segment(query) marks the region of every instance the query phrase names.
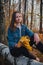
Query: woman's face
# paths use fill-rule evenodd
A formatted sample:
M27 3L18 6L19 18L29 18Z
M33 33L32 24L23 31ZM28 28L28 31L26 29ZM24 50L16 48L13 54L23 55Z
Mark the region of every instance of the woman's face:
M16 23L21 23L22 21L22 14L20 13L16 13L16 20L15 18Z

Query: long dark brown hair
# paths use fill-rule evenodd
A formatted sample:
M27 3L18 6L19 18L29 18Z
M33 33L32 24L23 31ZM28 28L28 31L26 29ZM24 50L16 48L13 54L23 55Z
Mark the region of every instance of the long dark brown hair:
M16 20L16 13L21 13L18 11L14 11L16 12L13 12L11 21L10 25L10 29L13 30L14 30L14 23L16 22L15 18Z

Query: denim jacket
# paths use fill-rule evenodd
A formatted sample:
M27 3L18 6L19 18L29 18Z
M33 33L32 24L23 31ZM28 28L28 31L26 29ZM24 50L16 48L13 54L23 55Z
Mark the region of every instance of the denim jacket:
M28 29L26 25L22 24L24 25L21 25L21 35L20 37L20 32L19 28L16 28L16 30L12 31L9 26L8 31L8 44L10 49L14 47L15 43L16 45L20 39L21 36L27 36L28 35L30 37L34 35L34 33L30 30Z

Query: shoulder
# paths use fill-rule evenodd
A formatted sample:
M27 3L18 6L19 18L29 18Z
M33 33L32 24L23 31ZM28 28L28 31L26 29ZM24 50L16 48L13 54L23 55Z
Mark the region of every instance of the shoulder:
M8 33L12 33L13 32L9 26L8 31Z
M8 29L8 32L11 31L10 26Z
M24 24L20 25L23 27L28 27Z

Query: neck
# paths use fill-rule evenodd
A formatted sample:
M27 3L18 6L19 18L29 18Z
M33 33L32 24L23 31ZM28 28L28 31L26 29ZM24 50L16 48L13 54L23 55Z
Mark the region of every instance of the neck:
M14 27L18 27L22 25L19 23L14 23Z
M18 26L22 25L20 23L16 23L17 27Z

